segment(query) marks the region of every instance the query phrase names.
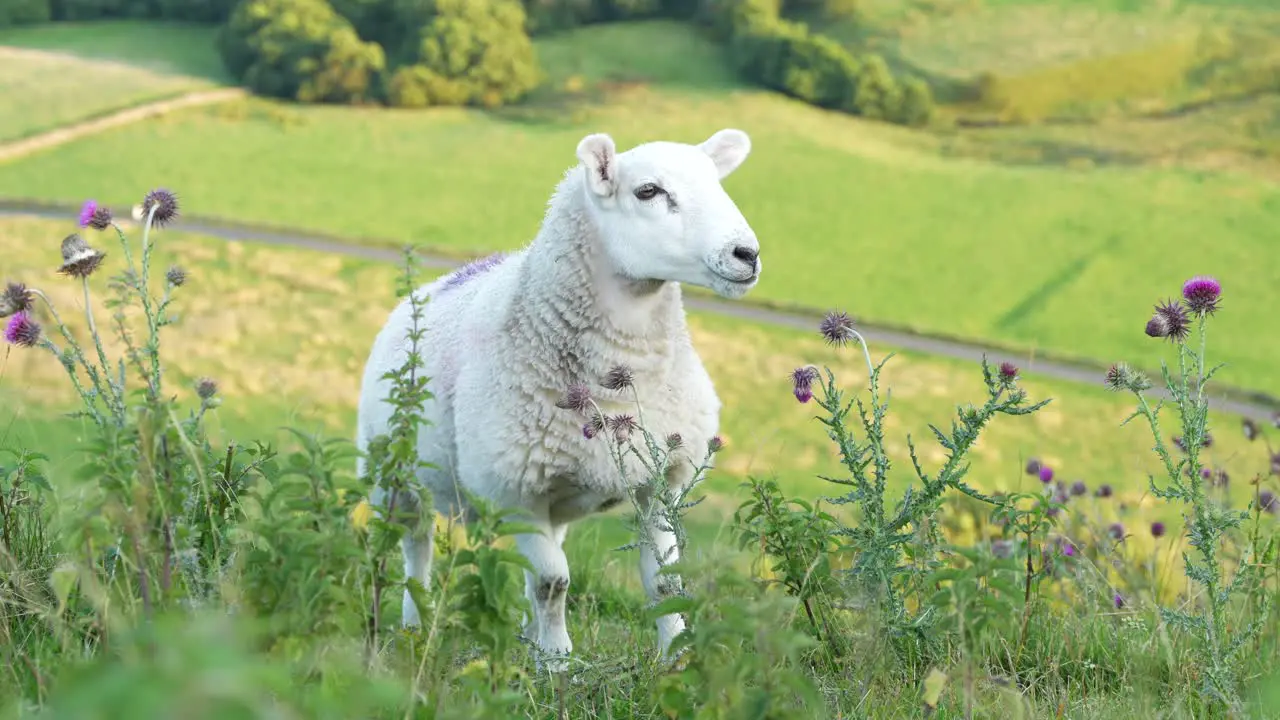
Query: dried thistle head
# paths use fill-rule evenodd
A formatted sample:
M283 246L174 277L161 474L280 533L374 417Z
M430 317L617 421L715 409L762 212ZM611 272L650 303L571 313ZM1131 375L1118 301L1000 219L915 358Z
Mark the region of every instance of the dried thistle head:
M1183 342L1190 332L1190 319L1185 307L1179 300L1166 300L1156 305L1154 315L1147 325L1146 332L1150 337L1165 337L1174 342Z
M79 217L79 224L81 228L88 227L98 230L104 230L112 224L112 214L109 208L99 205L96 201L91 199L86 201L83 205Z
M38 343L42 335L42 327L28 312L22 311L13 315L8 322L4 331L5 340L10 343L22 347L32 347Z
M611 390L621 390L633 387L634 378L634 374L631 368L624 364L618 364L609 370L606 374L602 382L602 386Z
M856 338L856 332L852 318L844 311L831 311L826 314L819 326L819 333L832 345L842 346Z
M61 253L63 262L59 269L59 273L78 278L86 278L90 275L101 265L106 253L93 248L78 234L74 233L64 238L61 245Z
M1218 304L1221 294L1221 285L1215 278L1207 276L1195 276L1185 282L1182 289L1183 297L1191 312L1200 315L1211 315L1219 309Z
M187 272L181 267L173 264L166 272L165 276L168 283L174 287L180 287L185 284L187 277Z
M0 294L0 318L8 317L17 313L31 310L35 302L35 293L28 288L24 283L10 282Z
M556 407L567 410L585 413L591 406L591 393L589 388L584 384L580 383L576 383L569 386L563 396L555 403Z
M638 424L634 417L627 414L605 417L605 426L614 433L615 440L620 444L629 440L633 432L638 428Z
M668 451L674 451L683 446L683 437L678 433L671 433L665 437L665 444Z
M152 222L153 227L160 228L174 221L178 216L179 212L178 199L174 193L164 188L156 188L147 193L141 205L142 218L144 222L146 217L154 211Z

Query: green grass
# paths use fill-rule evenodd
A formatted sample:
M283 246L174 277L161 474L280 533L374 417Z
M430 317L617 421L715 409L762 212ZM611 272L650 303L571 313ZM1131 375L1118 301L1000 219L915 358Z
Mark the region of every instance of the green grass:
M182 322L166 330L163 349L170 364L167 385L182 398L191 398L190 380L206 375L217 379L226 402L214 430L241 441L272 436L279 442L283 425L352 438L360 373L372 339L394 303L395 266L305 251L237 243L165 231L154 265L158 271L175 262L187 268L192 279L180 290L176 308ZM865 366L859 353L829 349L818 336L694 313L694 339L723 400L722 428L729 446L709 487L728 503L747 474L776 475L789 491L811 497L837 491L816 477L839 470L813 405L796 404L789 391L787 372L802 363L830 364L848 388L865 386ZM1125 399L1096 388L1032 378L1024 381L1032 399L1054 397L1052 404L1030 418L1002 419L991 426L973 455L972 483L988 490L1010 490L1031 483L1021 472L1026 458L1036 456L1058 469L1063 479L1112 484L1120 497L1144 515L1152 509L1152 498L1144 497L1146 474L1157 466L1140 427L1118 428L1131 406ZM929 422L946 427L958 404L983 400L981 378L977 365L903 353L889 361L884 378L893 389L889 447L896 460L892 482L900 490L912 479L905 438L908 432L916 439L925 468L937 468L944 458L928 430ZM44 354L11 349L0 367L0 430L64 462L78 423L55 418L72 407L72 396L61 369ZM79 329L83 327L80 290L49 270L57 258L56 242L72 224L7 218L0 222L3 279L19 279L45 291ZM1249 477L1262 459L1238 434L1238 418L1216 415L1214 459L1238 477ZM92 238L116 256L119 245L95 234ZM106 327L111 314L100 305L95 312L100 327ZM872 347L877 361L894 348ZM105 277L95 276L95 287L105 288Z
M87 24L57 24L0 30L0 95L11 110L0 111L0 140L16 139L142 103L222 84L228 79L213 46L213 29L183 25L165 26L135 22L104 23Z

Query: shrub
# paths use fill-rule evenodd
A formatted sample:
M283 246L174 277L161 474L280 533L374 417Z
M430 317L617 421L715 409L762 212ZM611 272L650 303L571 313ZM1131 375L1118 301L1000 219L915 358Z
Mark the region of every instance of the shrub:
M388 99L391 105L406 107L474 104L493 107L519 99L536 86L540 79L534 48L525 28L526 17L522 6L514 0L436 0L436 14L421 31L412 63L396 71L388 85Z
M523 0L522 5L526 14L526 28L529 33L538 34L565 30L598 20L596 0Z
M5 0L0 6L0 27L33 23L48 22L52 16L52 11L49 0Z
M385 67L385 57L381 46L362 42L351 25L322 0L243 0L217 38L219 49L229 71L251 89L259 94L308 102L359 103L372 99L379 78Z
M151 6L154 13L149 16L161 19L205 23L224 23L229 17L240 0L151 0Z

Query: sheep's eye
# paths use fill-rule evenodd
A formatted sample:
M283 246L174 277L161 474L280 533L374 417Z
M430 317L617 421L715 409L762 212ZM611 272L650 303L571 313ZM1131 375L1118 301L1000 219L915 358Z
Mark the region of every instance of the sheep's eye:
M636 189L634 193L635 197L641 200L650 200L665 190L653 183L648 183Z

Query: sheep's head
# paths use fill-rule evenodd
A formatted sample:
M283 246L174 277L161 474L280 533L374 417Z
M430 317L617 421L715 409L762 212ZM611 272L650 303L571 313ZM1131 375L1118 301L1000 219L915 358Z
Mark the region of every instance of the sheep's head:
M579 143L576 153L581 162L586 195L603 244L604 253L618 275L636 281L680 282L709 288L724 297L739 298L756 285L762 268L757 237L737 206L721 186L721 180L738 168L752 149L748 135L737 129L722 129L698 145L664 141L642 144L620 154L608 134L590 134Z

